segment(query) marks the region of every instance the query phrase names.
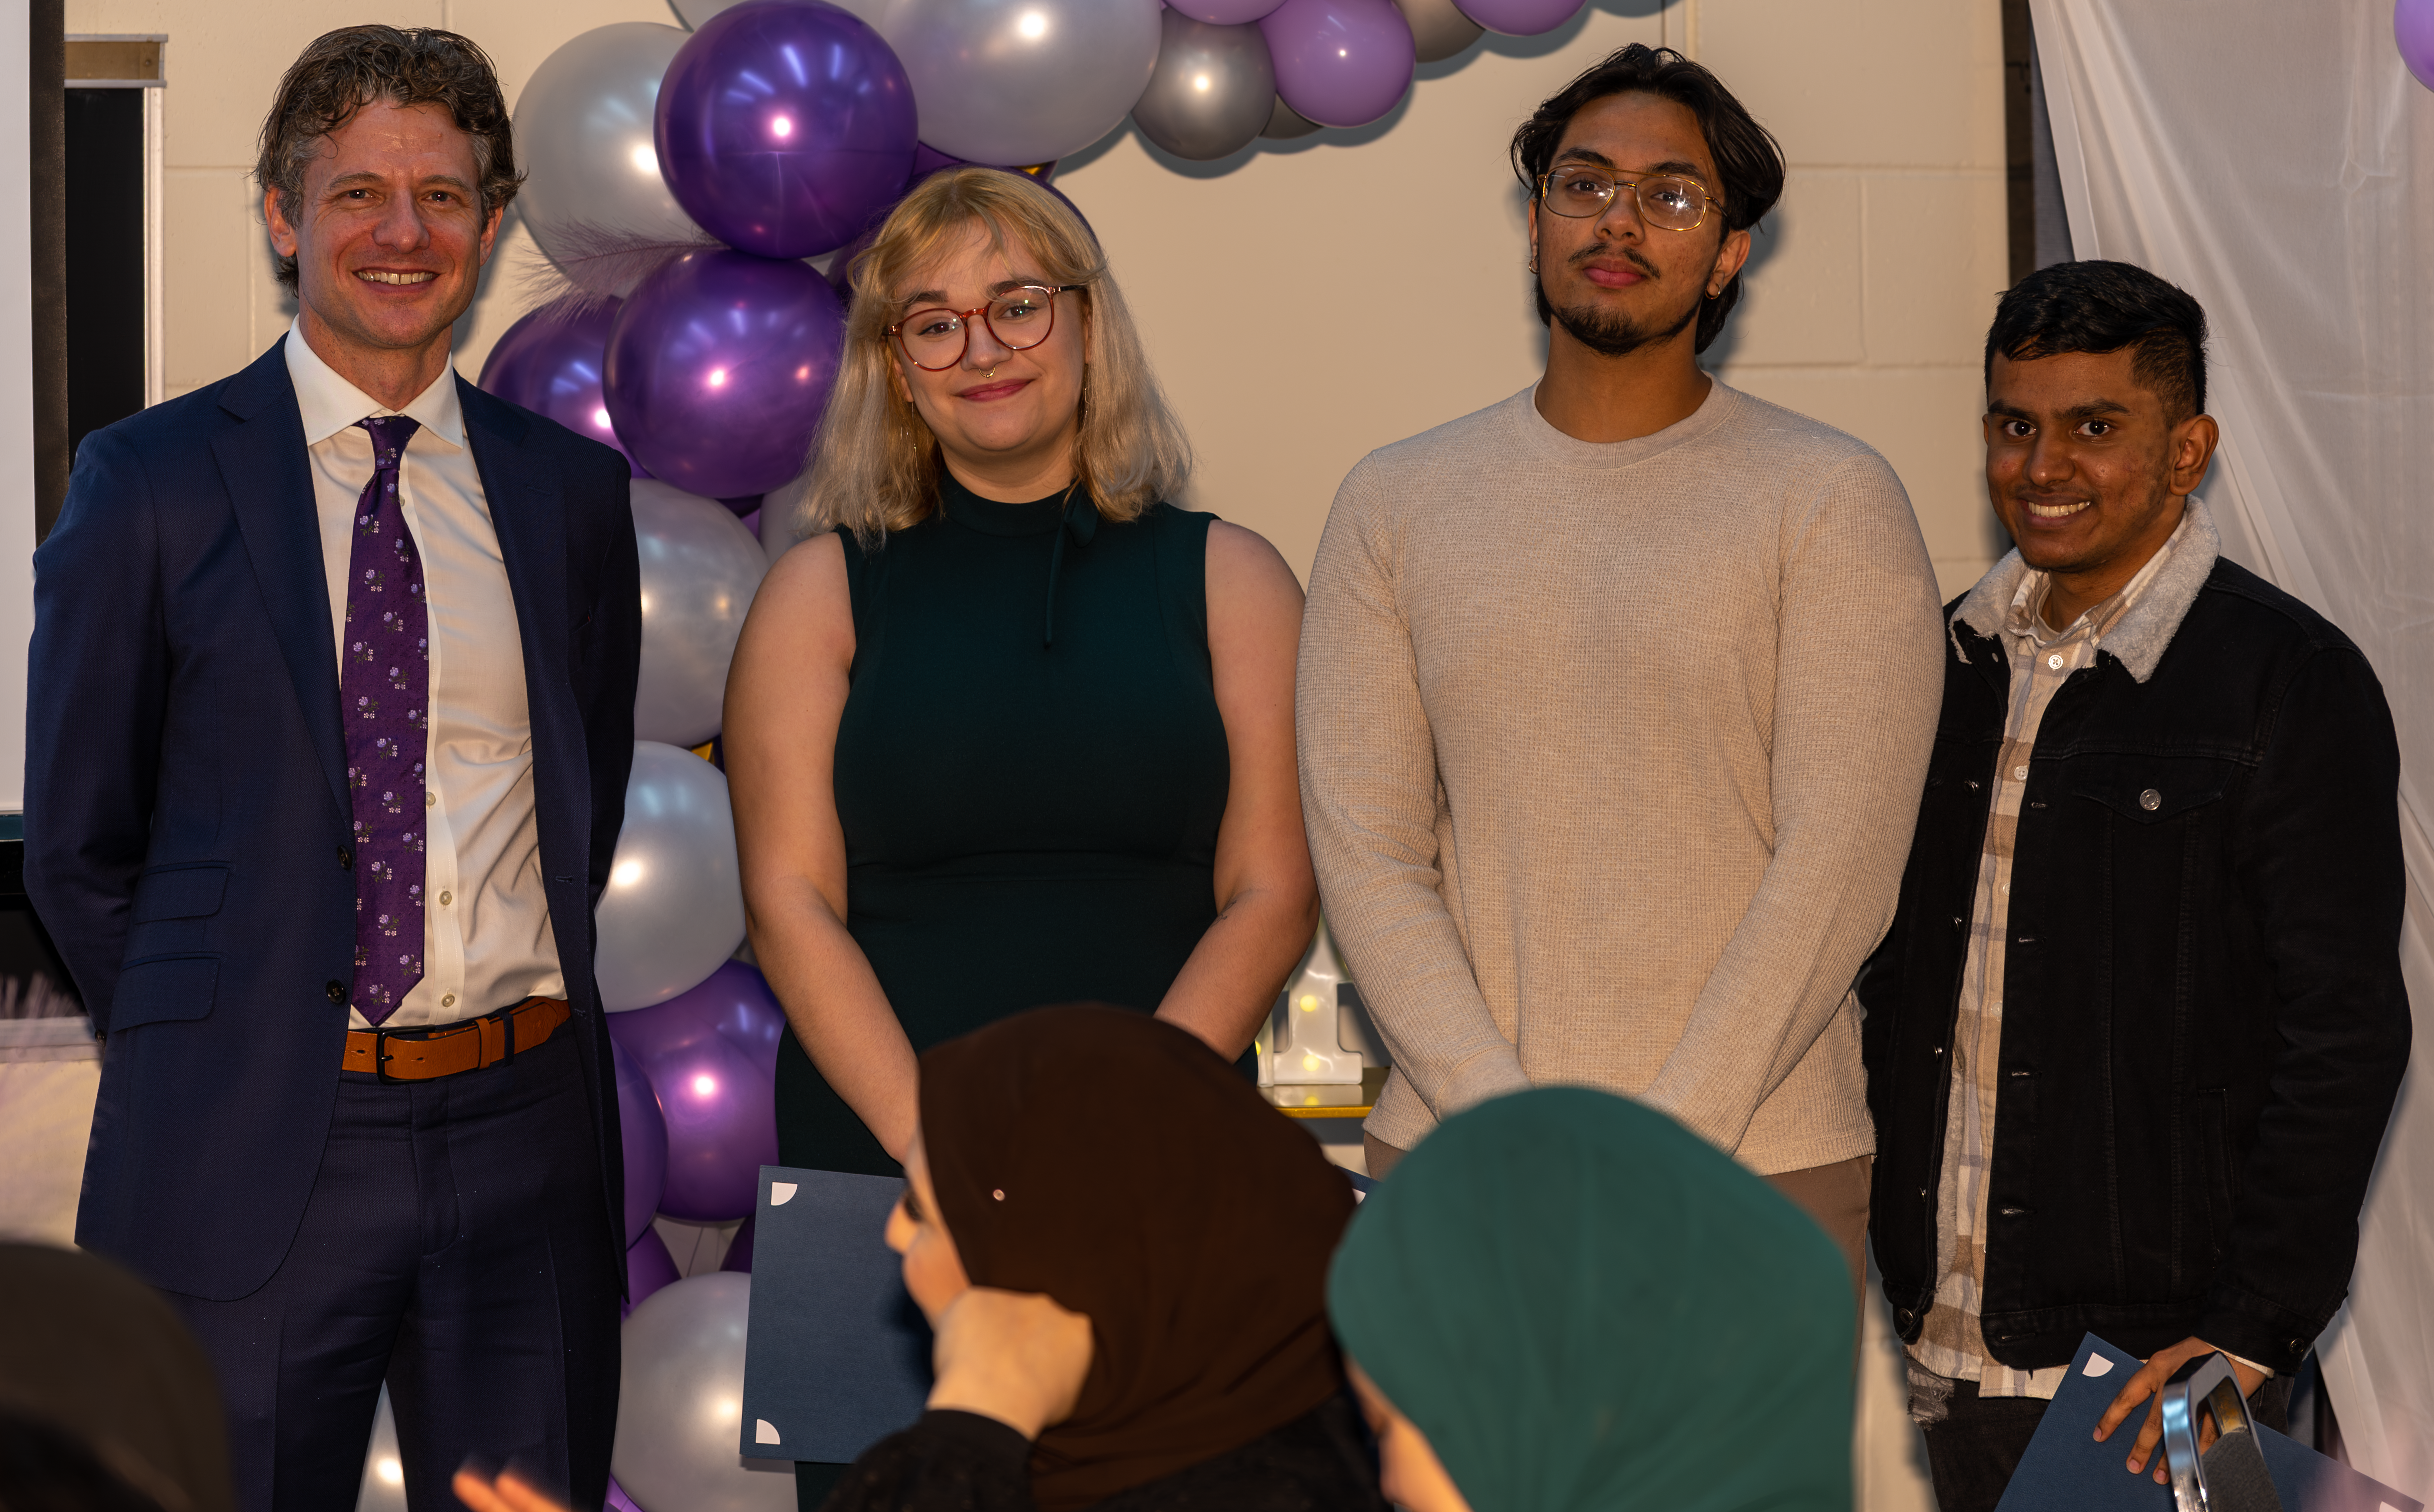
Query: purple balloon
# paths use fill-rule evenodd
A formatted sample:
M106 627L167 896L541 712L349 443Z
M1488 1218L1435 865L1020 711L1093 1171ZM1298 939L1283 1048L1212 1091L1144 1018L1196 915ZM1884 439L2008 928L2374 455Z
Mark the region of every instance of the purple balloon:
M1188 17L1212 25L1238 25L1260 21L1278 9L1279 0L1167 0L1167 7Z
M677 1268L667 1247L656 1230L646 1228L642 1237L629 1246L627 1253L627 1280L628 1299L620 1315L627 1315L652 1294L680 1279Z
M666 1128L658 1098L638 1060L611 1037L624 1156L626 1228L629 1246L639 1240L659 1207L664 1190L668 1153Z
M1570 20L1578 11L1585 0L1454 0L1457 9L1488 31L1514 36L1534 36L1548 32Z
M2393 18L2395 43L2406 66L2418 82L2430 90L2434 90L2434 0L2396 0Z
M477 387L537 413L626 454L633 476L649 476L617 436L603 397L602 379L607 341L621 302L613 299L572 312L552 304L524 315L505 333L487 357Z
M1409 26L1393 0L1288 0L1259 23L1270 48L1278 95L1297 113L1323 126L1357 128L1391 112L1412 82L1416 48Z
M659 1005L610 1016L611 1040L631 1054L657 1091L667 1127L667 1176L658 1211L691 1222L726 1222L749 1215L757 1201L759 1167L778 1162L773 1074L784 1019L758 971L730 960L696 987Z
M660 170L677 200L702 228L738 249L771 258L798 258L825 252L852 238L871 214L900 196L912 169L917 135L917 111L907 73L879 33L853 13L818 0L749 0L705 20L669 63L658 98L655 139Z
M612 1476L608 1485L608 1491L604 1512L642 1512L638 1505L634 1503Z
M720 1266L721 1271L743 1273L750 1273L758 1210L751 1215L746 1217L730 1243Z
M745 962L728 960L697 986L660 1005L608 1016L612 1040L644 1063L713 1034L727 1039L773 1078L779 1044L786 1024L783 1013L762 973Z
M604 385L607 408L631 454L657 477L685 490L715 499L763 493L799 475L836 372L844 336L844 311L830 285L809 265L720 249L687 252L644 280L620 311L608 339Z

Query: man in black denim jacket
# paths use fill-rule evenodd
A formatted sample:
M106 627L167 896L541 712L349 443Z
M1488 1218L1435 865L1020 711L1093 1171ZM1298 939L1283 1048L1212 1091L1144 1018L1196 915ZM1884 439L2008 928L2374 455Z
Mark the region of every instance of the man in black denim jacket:
M1895 923L1862 974L1863 1040L1879 1153L1870 1231L1911 1373L1942 1512L1992 1508L2085 1331L2147 1358L2100 1424L2109 1435L2184 1362L2219 1349L2230 1356L2262 1419L2278 1424L2289 1377L2346 1295L2358 1211L2407 1057L2411 1024L2396 952L2404 900L2393 727L2375 674L2343 633L2303 604L2225 559L2196 488L2207 472L2218 432L2203 411L2203 313L2188 295L2138 267L2091 261L2050 266L2021 282L2003 299L1986 345L1988 492L2019 548L1947 610L1946 679L1939 730ZM2125 1470L2163 1475L2152 1407L2125 1454Z

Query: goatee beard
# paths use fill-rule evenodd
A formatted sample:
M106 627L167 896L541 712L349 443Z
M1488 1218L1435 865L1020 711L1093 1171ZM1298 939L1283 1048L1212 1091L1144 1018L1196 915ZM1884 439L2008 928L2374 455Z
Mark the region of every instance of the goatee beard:
M1551 305L1551 318L1574 339L1601 356L1620 357L1651 344L1665 342L1676 336L1698 318L1701 307L1696 301L1662 330L1644 325L1623 316L1610 314L1586 306L1566 309Z

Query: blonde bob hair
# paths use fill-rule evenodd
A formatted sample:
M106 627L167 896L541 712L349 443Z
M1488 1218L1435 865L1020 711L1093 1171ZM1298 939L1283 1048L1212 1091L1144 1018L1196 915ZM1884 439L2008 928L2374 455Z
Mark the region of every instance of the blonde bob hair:
M871 245L850 262L852 298L838 376L814 439L807 489L793 521L798 538L842 525L868 548L935 511L941 458L934 434L892 381L897 353L886 328L902 315L893 291L904 288L975 225L1014 263L1017 277L1073 286L1084 326L1085 370L1075 455L1075 473L1104 520L1128 522L1178 492L1190 475L1191 450L1149 368L1129 312L1089 230L1061 198L1020 172L962 165L934 174L916 186L888 215Z

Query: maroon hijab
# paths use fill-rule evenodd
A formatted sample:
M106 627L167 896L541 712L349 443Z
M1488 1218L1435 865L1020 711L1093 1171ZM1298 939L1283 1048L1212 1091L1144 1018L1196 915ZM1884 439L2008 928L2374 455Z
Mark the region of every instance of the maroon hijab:
M1191 1034L1137 1011L1071 1005L1023 1013L931 1049L920 1060L920 1119L926 1155L943 1219L973 1284L1045 1295L1092 1319L1096 1351L1072 1418L1039 1435L1033 1456L1034 1496L1041 1512L1071 1512L1243 1445L1315 1408L1339 1389L1343 1377L1325 1314L1326 1265L1355 1206L1349 1186L1305 1132L1268 1105L1236 1070Z

